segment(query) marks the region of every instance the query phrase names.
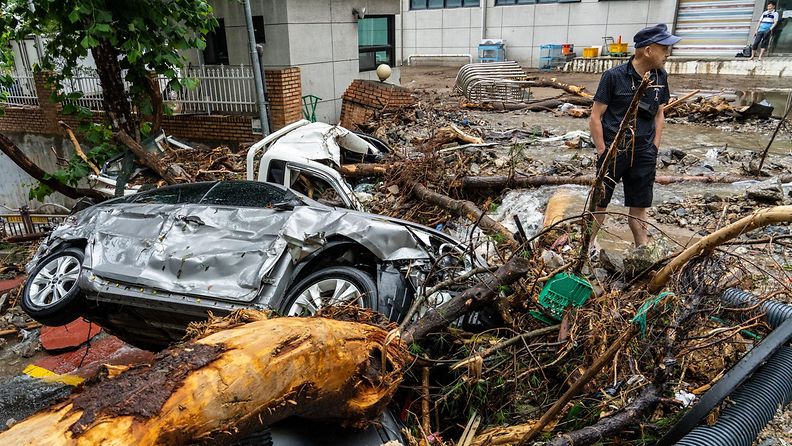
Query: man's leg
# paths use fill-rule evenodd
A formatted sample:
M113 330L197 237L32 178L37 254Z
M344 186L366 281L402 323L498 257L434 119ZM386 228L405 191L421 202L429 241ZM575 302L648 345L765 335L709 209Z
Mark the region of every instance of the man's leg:
M762 58L766 50L766 48L761 48L760 51L758 58L758 60L762 60Z
M629 212L630 217L628 220L628 224L632 233L634 238L635 246L639 247L648 243L648 233L646 224L642 222L647 221L647 208L640 208L630 207Z
M594 220L591 231L591 239L593 243L597 235L600 228L603 224L606 218L606 214L602 213L601 215L600 212L605 212L607 208L601 207L597 207L596 210L597 213L594 214Z

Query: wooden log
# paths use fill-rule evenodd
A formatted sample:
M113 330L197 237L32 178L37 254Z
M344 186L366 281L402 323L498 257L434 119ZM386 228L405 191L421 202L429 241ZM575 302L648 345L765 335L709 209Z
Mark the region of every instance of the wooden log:
M123 131L114 132L114 138L120 143L129 148L143 165L151 169L168 184L176 184L177 180L168 172L166 168L162 166L156 156L150 153L146 152L144 148L128 134Z
M516 175L512 176L468 176L458 179L452 186L468 190L491 190L498 191L508 188L526 188L544 186L550 186L570 184L581 185L591 185L594 179L594 175L566 176L545 176L539 175L533 176ZM673 176L655 176L655 183L665 185L683 183L719 183L724 184L745 181L754 181L756 178L734 175L711 175L693 176L689 175ZM777 176L782 183L792 182L792 174L785 174Z
M440 207L458 216L463 216L474 223L478 223L482 230L487 234L499 238L498 243L504 243L509 247L514 248L518 245L512 233L501 224L497 222L485 214L473 203L467 200L457 200L442 194L435 192L420 184L413 184L411 187L413 195L419 199Z
M341 165L339 169L340 174L347 178L357 178L369 176L383 176L391 169L397 165L395 164L359 163L361 164L349 164Z
M132 368L113 378L87 385L84 390L65 401L22 421L0 435L0 444L56 446L67 445L148 445L223 444L291 415L337 422L343 425L362 427L381 412L401 381L404 366L410 360L405 346L396 340L386 343L387 331L370 325L319 318L284 318L255 321L224 330L158 354L153 365ZM380 359L384 352L387 359L386 370L382 369Z
M532 86L541 87L548 87L560 89L572 94L583 97L593 99L593 95L585 91L585 87L579 86L558 81L556 78L541 78L537 80L532 82Z
M758 210L734 223L730 224L711 234L704 237L678 255L669 263L655 274L647 287L648 292L655 293L661 290L673 274L693 258L711 252L720 245L755 229L771 224L792 222L792 206L777 206Z
M685 102L686 100L700 92L701 91L697 89L663 106L663 111L666 112L671 110L677 107Z

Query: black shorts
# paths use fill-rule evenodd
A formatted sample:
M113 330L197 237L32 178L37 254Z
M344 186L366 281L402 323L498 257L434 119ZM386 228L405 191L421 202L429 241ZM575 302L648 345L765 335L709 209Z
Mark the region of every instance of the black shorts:
M656 172L657 149L653 144L646 148L635 150L634 155L632 149L622 150L616 156L615 169L612 162L604 179L604 194L599 203L599 208L606 208L611 200L616 184L623 180L624 185L625 207L646 208L651 207L653 198L653 189ZM598 157L596 165L598 172L604 160L604 155Z
M757 50L761 48L767 49L769 45L771 35L771 31L770 30L766 31L757 31L755 37L754 41L752 46L753 50Z

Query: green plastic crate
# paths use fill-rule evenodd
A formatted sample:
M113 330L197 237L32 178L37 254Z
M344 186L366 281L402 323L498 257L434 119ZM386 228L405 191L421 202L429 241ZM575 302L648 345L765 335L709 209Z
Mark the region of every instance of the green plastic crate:
M573 274L567 273L559 273L548 280L541 292L538 299L538 303L546 310L548 314L559 320L563 317L564 309L569 306L577 308L581 307L589 298L593 292L593 288L588 281Z

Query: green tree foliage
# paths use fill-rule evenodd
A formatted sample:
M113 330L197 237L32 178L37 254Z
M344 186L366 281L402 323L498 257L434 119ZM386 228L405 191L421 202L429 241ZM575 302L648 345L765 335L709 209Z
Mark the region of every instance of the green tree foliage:
M153 124L139 118L145 116L158 116L162 110L162 99L155 94L150 76L152 72L165 76L173 88L177 89L190 83L179 76L179 69L184 66L183 50L205 48L205 35L217 25L212 8L206 0L0 0L0 67L8 68L12 65L11 42L39 35L43 43L43 61L35 68L52 73L51 80L60 92L51 99L62 103L64 112L76 114L85 121L79 130L90 146L88 154L98 165L121 149L111 138L113 132L124 131L137 140ZM82 92L61 93L64 80L78 74L88 56L93 56L101 82L108 119L106 124L90 124L90 111L76 106L74 100L82 96ZM52 173L52 177L74 186L89 171L83 161L75 157L64 171ZM11 79L5 73L0 78L0 84L10 85ZM38 198L51 191L38 190Z

